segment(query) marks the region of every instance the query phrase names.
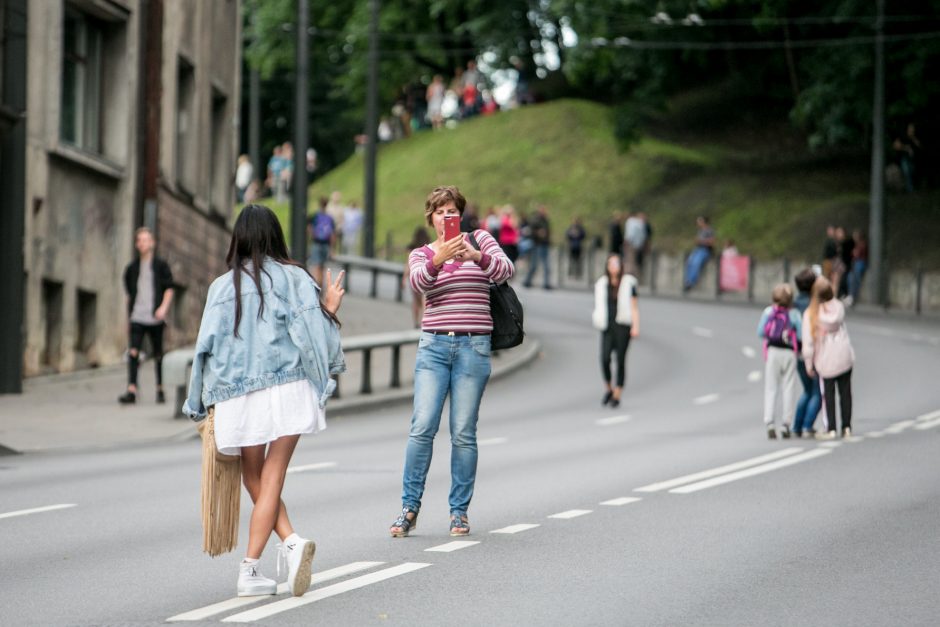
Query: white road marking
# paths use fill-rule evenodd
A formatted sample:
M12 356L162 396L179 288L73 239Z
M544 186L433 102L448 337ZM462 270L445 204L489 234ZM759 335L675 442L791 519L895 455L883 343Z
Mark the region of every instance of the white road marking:
M755 358L757 354L754 348L747 346L743 346L741 350L744 356L750 359Z
M761 381L762 377L762 373L758 370L754 370L748 374L747 378L749 382L757 382Z
M490 533L501 534L514 534L536 528L540 526L539 524L516 524L499 529L491 531Z
M868 432L867 435L870 438L880 438L885 436L886 434L882 431L875 431L871 432Z
M705 338L711 338L714 336L714 332L710 329L699 327L692 327L692 333L697 336Z
M620 506L640 501L643 500L639 497L620 497L614 499L608 500L600 503L600 505L611 506Z
M488 446L504 444L510 440L506 437L496 437L480 440L477 441L478 446Z
M720 398L720 394L713 393L697 397L693 399L693 403L697 405L703 405L712 403L718 401Z
M294 473L332 468L337 466L337 462L322 462L305 465L289 467L286 472L289 474Z
M854 443L860 442L864 440L866 436L860 435L854 435L843 439L845 442Z
M916 424L916 420L904 420L893 424L885 429L885 433L896 434L900 433Z
M927 421L916 424L914 428L918 430L924 430L939 426L940 426L940 417L931 421Z
M841 442L835 441L828 441L826 442L821 442L818 446L826 448L837 448L837 447L841 446Z
M640 492L655 492L694 482L757 465L801 452L803 449L799 447L793 447L719 467L661 482L648 485L634 489Z
M574 509L558 513L548 516L548 518L557 519L570 519L592 513L593 510Z
M425 549L426 552L438 552L447 553L466 548L479 544L479 541L454 541Z
M627 422L631 419L631 415L621 415L617 416L614 416L602 418L595 421L595 424L599 426L610 426Z
M684 486L670 490L671 493L685 494L694 492L765 473L806 461L832 453L832 449L826 448L818 448L797 455L788 457L769 463Z
M309 592L300 597L292 597L256 608L225 618L222 622L250 622L270 617L276 614L363 587L425 568L432 565L427 563L413 563L409 562L358 577Z
M938 410L921 415L916 418L916 420L922 422L927 421L931 421L937 418L940 418L940 410Z
M271 597L259 596L253 597L237 597L187 612L176 615L167 619L167 622L188 621L198 621L219 614L251 605L263 600L267 600ZM311 578L311 586L327 581L372 568L384 564L384 562L354 562L349 564L313 574ZM277 594L282 594L288 592L288 587L285 582L277 586Z
M0 519L9 518L45 512L76 507L78 504L57 504L53 505L40 507L15 511L0 514Z

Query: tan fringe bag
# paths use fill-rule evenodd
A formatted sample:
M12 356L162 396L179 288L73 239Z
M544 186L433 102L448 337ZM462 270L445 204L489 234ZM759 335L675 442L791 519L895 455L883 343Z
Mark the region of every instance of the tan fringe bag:
M200 423L197 428L202 438L202 473L201 506L203 533L203 551L214 557L231 551L237 546L240 506L241 484L241 457L237 455L226 455L219 452L216 446L214 431L214 408L210 408L206 419Z

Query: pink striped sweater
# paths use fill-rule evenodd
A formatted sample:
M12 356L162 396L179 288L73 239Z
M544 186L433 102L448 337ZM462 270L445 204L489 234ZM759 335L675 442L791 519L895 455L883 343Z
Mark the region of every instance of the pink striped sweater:
M481 229L474 233L482 254L480 262L446 263L439 269L433 265L434 251L428 246L413 250L409 257L410 282L413 290L426 296L425 310L422 321L422 329L426 331L453 331L487 333L492 331L492 320L490 315L489 288L490 281L500 283L513 276L514 268L512 263L489 233ZM469 243L469 239L465 233L464 238Z

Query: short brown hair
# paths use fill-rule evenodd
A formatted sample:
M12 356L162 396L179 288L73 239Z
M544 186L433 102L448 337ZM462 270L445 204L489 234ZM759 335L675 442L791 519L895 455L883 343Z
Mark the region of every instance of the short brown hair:
M773 303L782 307L788 308L792 306L793 298L793 291L791 286L787 283L780 283L773 288L772 295Z
M155 239L154 233L149 227L145 226L140 226L135 231L135 238L142 233L148 233L151 237Z
M816 278L815 272L810 268L806 268L798 273L795 277L795 282L798 290L803 293L809 294L811 291Z
M436 188L427 196L425 207L425 217L428 225L432 227L432 215L435 210L444 205L453 202L461 217L464 212L466 205L466 200L459 190L456 186L441 186Z

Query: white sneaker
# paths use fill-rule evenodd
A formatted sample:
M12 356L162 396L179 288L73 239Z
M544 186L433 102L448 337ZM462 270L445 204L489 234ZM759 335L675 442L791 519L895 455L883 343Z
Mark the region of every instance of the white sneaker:
M287 586L293 596L302 596L309 588L311 581L312 562L314 557L316 547L314 541L302 539L298 542L284 544L288 568Z
M816 440L832 440L836 439L836 430L825 432L818 432L816 436Z
M247 563L243 561L239 566L239 575L237 585L237 596L242 597L250 596L271 595L276 594L277 585L275 581L267 578L262 575L258 569L257 563Z

